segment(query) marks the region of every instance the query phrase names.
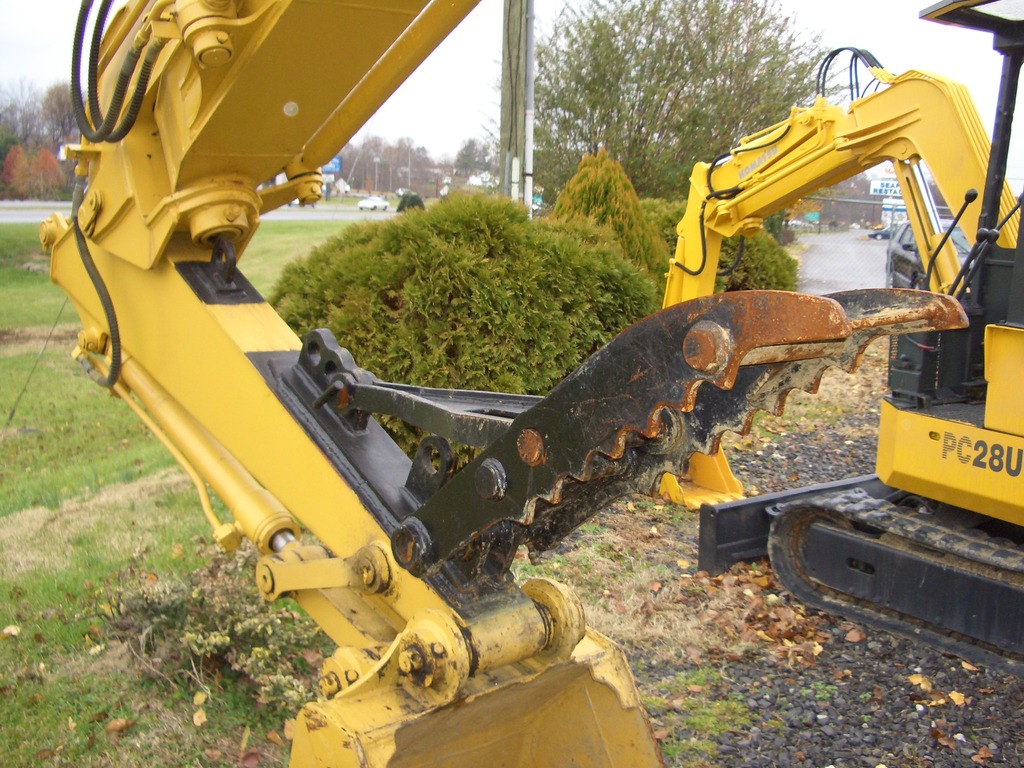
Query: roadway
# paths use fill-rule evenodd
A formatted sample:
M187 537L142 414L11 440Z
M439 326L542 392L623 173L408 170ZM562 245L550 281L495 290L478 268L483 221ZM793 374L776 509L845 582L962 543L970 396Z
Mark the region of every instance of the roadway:
M869 240L863 230L815 233L803 231L798 234L798 242L805 247L802 251L798 276L798 291L819 295L848 289L885 287L886 281L886 241ZM332 201L312 207L283 207L265 214L262 218L266 221L303 221L384 219L393 216L395 212L361 211L350 205L342 205ZM70 215L70 202L36 201L0 201L0 223L40 223L54 211Z
M817 233L801 232L798 236L798 242L806 247L801 254L798 278L798 290L805 293L821 295L839 291L864 288L881 288L886 286L886 252L888 240L869 240L864 229L838 232Z
M360 211L353 205L343 205L332 201L311 207L285 206L263 215L262 221L314 221L335 220L339 221L389 218L395 214L393 208L387 212L375 211ZM66 216L70 216L70 201L0 201L0 224L13 223L40 223L52 213L57 212ZM392 206L397 205L397 201L392 201Z

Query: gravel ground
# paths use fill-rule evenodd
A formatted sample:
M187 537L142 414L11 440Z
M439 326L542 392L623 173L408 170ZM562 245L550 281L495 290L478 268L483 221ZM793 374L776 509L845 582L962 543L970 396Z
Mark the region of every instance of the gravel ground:
M758 718L758 723L742 732L729 732L719 739L720 764L740 768L874 768L878 766L914 768L968 766L1024 766L1024 679L971 665L914 641L821 614L822 622L833 637L822 644L823 651L810 666L793 668L766 654L746 654L730 663L727 674ZM829 428L782 435L759 450L731 453L731 463L738 477L766 493L873 472L876 414L847 415ZM849 641L849 632L863 632L863 640Z

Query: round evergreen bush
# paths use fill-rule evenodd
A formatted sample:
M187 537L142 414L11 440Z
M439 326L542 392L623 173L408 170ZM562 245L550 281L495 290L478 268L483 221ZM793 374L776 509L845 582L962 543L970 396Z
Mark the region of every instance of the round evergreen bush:
M651 280L624 259L619 246L605 230L585 221L530 220L524 207L505 199L455 195L425 211L384 221L354 224L285 269L269 300L298 334L327 326L361 366L385 380L429 386L544 394L619 331L657 309L657 298Z
M719 274L716 283L716 291L759 290L796 290L797 285L798 263L768 232L761 231L751 237L745 238L742 257L734 270L727 274ZM735 261L739 247L740 237L733 237L723 240L720 256L719 271L727 271Z
M417 209L421 210L425 209L425 205L421 197L416 192L406 191L401 196L396 211L400 213L405 211Z

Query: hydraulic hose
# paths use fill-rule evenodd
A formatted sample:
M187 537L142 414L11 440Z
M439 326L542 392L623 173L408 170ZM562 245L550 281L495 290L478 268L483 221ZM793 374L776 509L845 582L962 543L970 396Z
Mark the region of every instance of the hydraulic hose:
M106 285L90 253L87 241L78 221L78 212L83 196L84 181L80 180L76 183L73 197L71 221L79 253L86 271L95 289L105 315L109 333L111 362L106 376L101 379L91 376L97 383L110 390L119 381L121 365L121 342L118 323L114 306Z
M71 81L71 100L73 114L83 137L90 142L117 142L126 137L137 120L153 69L165 41L157 39L149 43L140 67L139 60L143 53L144 37L137 37L122 62L110 104L105 114L99 105L98 86L98 69L100 49L106 20L113 0L105 0L100 4L94 26L89 54L88 89L88 114L83 99L81 77L82 56L87 24L94 0L82 0L73 41ZM101 379L91 374L100 385L110 389L116 385L120 376L122 355L120 333L115 309L107 287L91 255L87 240L78 220L78 214L84 193L84 179L79 179L74 188L71 221L76 242L83 265L100 301L108 327L111 361L106 376ZM137 69L138 77L123 118L121 114L128 90Z
M140 69L136 88L129 103L125 116L121 123L109 136L105 141L116 142L124 138L134 125L139 114L152 71L163 44L162 42L153 42L148 46Z
M98 79L99 55L101 47L103 33L106 26L106 20L113 0L103 0L98 10L97 17L94 22L92 40L89 53L89 59L87 72L88 76L88 98L89 112L95 122L103 122L103 112L100 107L98 95ZM73 62L79 62L79 57L74 57Z
M110 104L105 114L100 107L98 95L98 59L104 24L112 0L104 0L99 9L93 33L89 59L88 88L89 109L88 114L83 100L81 82L81 61L87 21L94 0L83 0L76 25L72 56L71 91L72 110L78 127L85 139L94 143L119 141L125 137L137 119L153 67L165 41L155 40L148 45L140 69L139 60L143 52L141 40L137 39L127 53L120 69ZM129 86L138 68L139 74L124 119L118 124Z

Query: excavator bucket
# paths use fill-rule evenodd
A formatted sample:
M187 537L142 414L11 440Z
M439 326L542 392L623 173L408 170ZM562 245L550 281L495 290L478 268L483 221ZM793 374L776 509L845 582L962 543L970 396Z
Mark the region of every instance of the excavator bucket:
M521 669L498 670L473 681L465 696L439 709L421 709L411 697L396 703L391 691L377 689L366 696L341 697L308 705L301 712L292 750L292 765L373 768L499 768L526 768L532 766L579 766L602 768L663 765L625 656L611 641L590 630L568 660L524 675Z

